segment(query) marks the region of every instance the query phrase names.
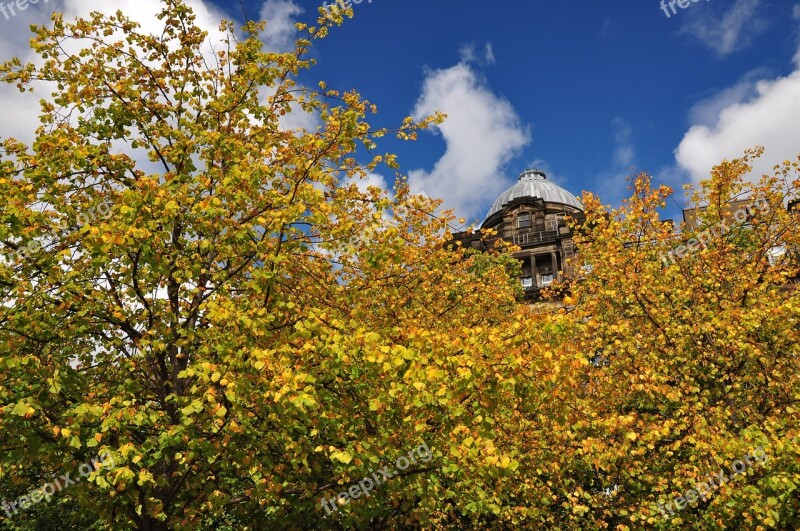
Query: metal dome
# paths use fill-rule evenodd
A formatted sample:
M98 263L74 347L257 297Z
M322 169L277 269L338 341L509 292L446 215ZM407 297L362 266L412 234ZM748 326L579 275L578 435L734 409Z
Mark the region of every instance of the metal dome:
M546 176L543 171L536 169L527 169L519 177L518 182L504 192L495 200L488 213L486 219L498 212L506 205L516 199L524 197L538 197L546 202L564 204L583 211L583 206L574 195L562 188L546 180Z

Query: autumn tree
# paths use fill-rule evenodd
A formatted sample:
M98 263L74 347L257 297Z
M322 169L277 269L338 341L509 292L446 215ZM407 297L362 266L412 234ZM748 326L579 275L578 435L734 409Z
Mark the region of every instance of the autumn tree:
M377 151L387 133L407 140L443 116L404 122L392 131L367 122L377 110L358 93L305 83L313 72L309 48L353 13L341 6L322 11L315 27L299 24L295 51L277 54L262 48L262 23L221 24L222 42L210 42L182 0L164 0L159 35L147 34L121 13L68 22L55 15L51 27L37 27L31 44L42 60L34 65L14 60L0 67L1 78L24 89L52 87L41 103L41 124L31 145L4 138L0 161L0 501L16 504L0 511L0 529L60 529L489 528L797 527L798 523L798 303L796 290L798 223L784 205L797 197L798 164L787 162L755 186L743 182L751 155L719 166L691 200L707 206L695 223L675 230L658 216L671 190L651 188L645 175L633 180L634 197L612 212L592 195L584 196L587 220L578 239L581 276L568 285L563 309L518 304L517 265L503 245L484 255L452 243L452 217L433 199L412 195L400 172L391 192L362 185L361 177L380 168L398 171L395 155ZM769 457L705 496L663 515L658 507L695 488L699 481L759 448ZM321 123L315 130L288 130L282 118L292 112L311 112ZM67 472L80 480L37 502L30 495ZM371 476L377 481L369 496L337 497ZM431 452L399 469L398 460L423 444ZM746 214L728 208L736 198L747 200ZM393 476L378 484L379 469Z
M562 322L566 336L561 359L567 359L570 348L583 357L582 364L563 364L560 393L571 407L554 429L565 452L557 459L561 486L553 507L563 528L644 528L743 529L796 528L800 523L800 422L797 415L800 404L800 337L797 326L800 299L794 280L800 271L797 252L800 241L797 214L786 207L799 196L800 172L798 161L786 161L754 185L744 179L751 169L749 162L762 154L760 148L715 167L710 178L691 190L690 203L699 207L697 221L674 226L659 216L673 192L666 187L652 188L649 176L642 174L631 180L633 195L616 211L605 208L596 196L585 194L586 230L577 238L583 275L572 284ZM761 450L767 457L732 473L732 465ZM722 471L727 477L715 486L708 478Z
M340 8L321 12L317 26L297 25L303 36L292 53L274 53L262 48L263 23L248 23L241 34L229 23L220 25L226 41L210 43L182 0L163 1L163 32L151 35L120 13L68 22L55 15L51 27L36 27L32 46L42 60L34 65L14 60L0 67L2 79L30 91L34 83L53 88L41 101L41 124L32 145L5 138L0 166L0 368L0 494L16 504L0 526L25 530L55 521L83 528L140 530L423 525L464 509L486 512L488 495L471 480L511 473L517 462L496 450L474 470L467 459L475 435L490 440L505 394L495 364L512 355L496 348L497 328L517 307L506 258L487 259L447 245L452 219L435 201L412 195L401 177L391 192L359 186L359 179L380 166L397 170L393 154L376 154L378 140L390 132L408 140L441 115L386 130L366 122L376 109L356 92L302 86L300 76L313 65L308 48L351 13ZM320 503L424 443L432 450L430 462L418 462L362 498L327 513ZM75 471L98 456L109 457L79 481L46 500L22 499L57 475ZM289 112L312 112L322 124L314 130L286 130L280 119Z

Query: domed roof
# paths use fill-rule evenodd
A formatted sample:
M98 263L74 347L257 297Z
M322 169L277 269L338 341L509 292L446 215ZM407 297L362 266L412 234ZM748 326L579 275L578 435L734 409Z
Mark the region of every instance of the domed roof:
M488 213L486 219L498 212L506 205L516 199L524 197L537 197L547 202L564 204L583 211L583 206L572 193L546 180L546 176L543 171L535 169L529 169L522 172L517 183L505 191L495 200Z

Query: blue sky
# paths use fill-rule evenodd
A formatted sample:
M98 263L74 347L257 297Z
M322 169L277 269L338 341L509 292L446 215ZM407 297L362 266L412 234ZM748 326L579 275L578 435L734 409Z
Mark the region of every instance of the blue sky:
M461 216L480 221L495 197L526 167L543 167L548 176L575 194L589 189L614 206L627 194L625 179L632 169L650 171L658 181L675 187L704 178L715 162L740 155L745 148L762 143L768 152L753 174L767 171L774 164L800 154L800 3L793 0L701 0L666 16L657 0L596 1L590 0L479 2L475 0L364 0L354 7L355 16L318 45L313 53L319 63L302 81L310 86L324 78L332 88L355 89L379 106L378 125L396 125L403 117L441 109L451 117L445 125L412 143L388 142L380 147L399 153L402 169L416 190L440 197ZM122 0L111 5L100 0L50 0L6 21L0 13L0 41L3 59L22 52L27 38L20 29L56 8L76 15L94 7L119 9L143 20L154 17L158 0ZM247 14L271 19L269 46L282 47L292 40L292 21L312 22L321 3L307 0L245 0ZM222 16L242 20L242 9L239 1L191 0L208 24ZM9 98L0 99L0 111L26 112ZM371 180L385 186L395 177L385 169ZM0 124L0 136L7 136L10 124ZM675 204L667 215L678 217Z
M423 135L417 143L396 146L404 170L446 199L465 216L481 217L498 192L512 183L519 171L529 166L542 166L562 185L576 194L585 189L598 193L604 201L615 204L627 194L625 178L633 168L653 173L659 181L677 187L707 175L711 163L690 153L697 148L717 160L734 156L755 143L767 144L768 166L800 152L800 126L795 125L793 147L769 146L770 134L753 141L745 131L737 143L735 131L720 130L721 139L686 138L693 126L696 138L705 126L713 138L722 109L757 101L756 83L781 81L797 69L800 4L787 0L714 0L691 3L668 18L656 0L605 2L582 0L553 2L523 1L492 3L469 0L375 0L354 5L355 17L325 40L316 51L319 64L314 74L339 87L353 87L380 106L382 120L388 125L413 112L422 97L426 108L437 103L463 125L469 125L472 114L477 125L491 126L506 142L507 150L489 140L489 148L481 150L484 138L473 144L464 130L435 135ZM435 169L448 152L469 151L473 160L443 164L442 172ZM296 3L307 11L294 18L307 21L316 3ZM461 107L448 108L448 93L429 86L447 87ZM800 105L786 110L800 124ZM773 118L766 109L761 119L769 130ZM488 105L496 120L483 116L481 105ZM676 151L685 139L682 164L676 158ZM469 167L480 167L485 175L473 175ZM517 129L524 138L520 145L512 131ZM444 175L447 170L470 175ZM476 203L465 196L481 198Z

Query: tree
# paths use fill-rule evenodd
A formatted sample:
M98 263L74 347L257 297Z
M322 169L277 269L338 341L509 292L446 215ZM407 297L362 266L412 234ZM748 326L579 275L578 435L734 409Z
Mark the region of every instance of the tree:
M411 195L401 178L391 196L376 188L361 191L356 181L382 164L397 169L394 155L372 155L378 139L392 131L371 127L365 117L376 109L356 93L301 88L297 78L312 64L307 49L351 12L340 10L321 11L318 27L297 26L305 35L291 54L264 51L258 36L264 24L246 23L242 41L228 22L220 26L229 38L215 54L205 53L207 35L196 26L192 12L181 0L164 0L161 35L147 35L121 13L68 22L56 15L52 28L36 27L32 46L44 61L39 66L15 60L0 67L1 78L27 91L34 81L51 83L54 93L41 103L41 125L32 146L6 138L0 166L0 235L5 255L0 266L0 429L3 433L0 472L3 498L15 502L5 527L31 529L56 513L64 526L152 530L160 529L381 526L430 522L447 502L434 495L451 489L442 470L453 471L450 443L468 437L452 429L482 411L481 433L489 435L495 398L483 395L494 376L491 340L504 316L517 309L504 258L491 261L448 246L451 216L438 214L438 202ZM423 444L432 452L365 497L331 512L321 503ZM85 476L44 501L20 500L62 473L77 474L86 463ZM323 124L315 131L285 130L280 116L301 110L316 113ZM407 140L442 115L415 122L408 118L394 133ZM81 508L76 516L58 505Z
M677 233L658 216L673 191L665 187L651 189L649 177L643 174L632 180L633 196L618 210L608 211L593 195L585 195L587 230L577 239L582 263L590 265L592 270L572 285L565 316L571 348L585 356L578 370L565 371L560 385L574 411L559 429L564 452L559 464L563 513L558 517L563 526L575 528L796 528L800 522L800 479L798 403L800 399L800 336L796 325L800 300L793 280L799 272L797 254L787 253L776 261L776 249L796 250L800 236L796 215L784 205L797 198L800 174L798 162L785 162L755 185L742 181L752 159L762 154L759 148L738 159L720 164L691 196L695 205L705 205L696 224L682 224ZM727 478L712 481L722 471Z
M52 83L53 97L42 101L41 126L31 147L6 138L0 158L0 489L4 529L166 529L554 527L566 529L668 527L796 527L798 523L798 299L791 280L797 276L798 223L783 203L796 198L798 163L786 163L755 187L742 183L751 156L721 164L693 198L708 205L697 226L683 226L678 237L657 215L671 191L651 188L646 175L634 180L634 195L620 210L608 212L594 195L584 196L587 218L578 241L584 276L570 285L562 308L517 305L516 265L502 247L485 256L452 244L451 215L438 213L440 202L413 195L400 175L391 194L358 181L381 164L397 171L394 154L375 155L378 140L391 132L409 140L441 114L388 131L366 122L376 109L354 92L300 86L301 74L313 66L307 50L352 11L325 9L291 53L270 53L261 47L262 23L247 23L240 41L231 23L220 25L228 40L212 55L189 7L179 0L164 0L161 35L147 35L120 13L38 28L31 45L44 60L40 66L13 61L0 67L0 77L26 90L36 81ZM682 507L675 500L736 459L747 459L746 470ZM322 124L314 131L285 129L280 117L298 111L316 112ZM743 216L724 207L743 195L751 203Z

